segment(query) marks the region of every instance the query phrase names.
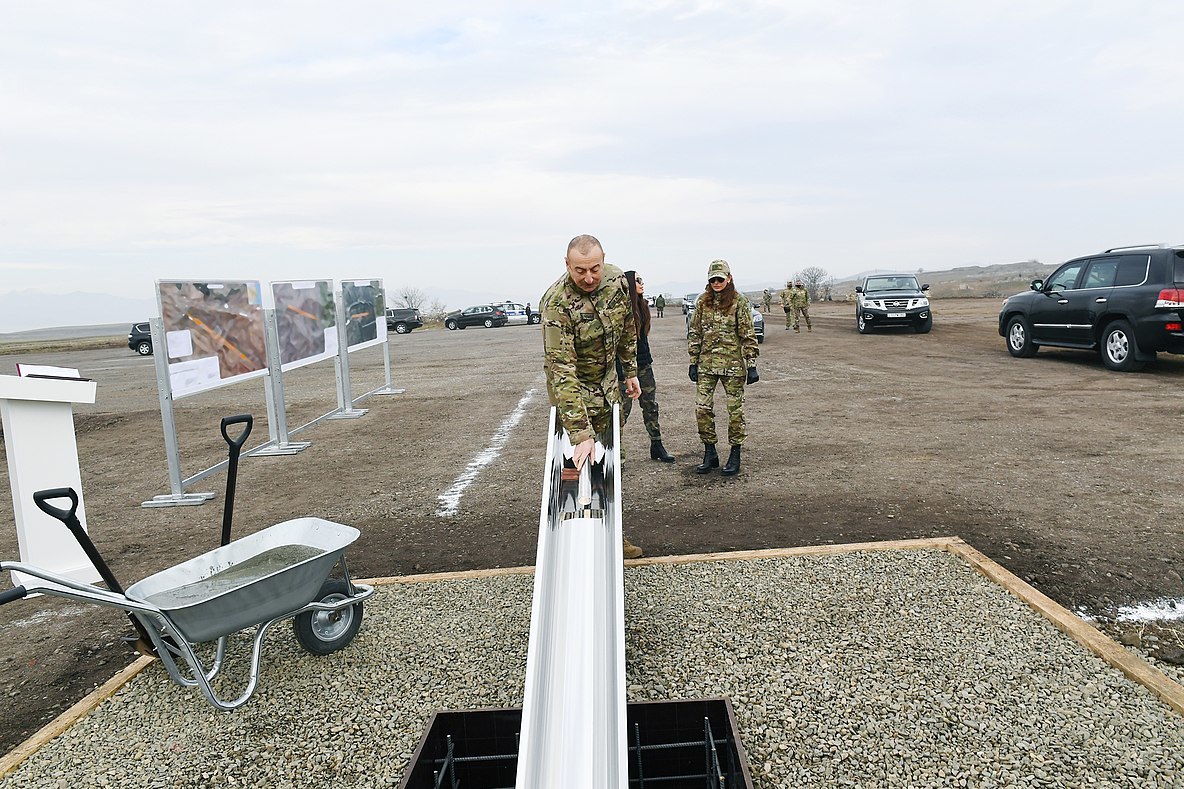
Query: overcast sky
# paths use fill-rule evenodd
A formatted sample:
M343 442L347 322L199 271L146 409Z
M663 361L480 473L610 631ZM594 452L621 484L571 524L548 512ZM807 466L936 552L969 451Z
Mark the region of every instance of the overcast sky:
M872 268L936 269L1034 259L1049 263L1123 243L1180 243L1184 195L1184 4L1169 2L858 2L495 2L27 2L0 0L0 291L68 289L151 297L155 278L260 279L384 277L388 287L458 288L528 300L561 274L566 241L580 232L599 236L612 263L642 271L650 283L698 281L712 258L728 258L740 283L780 279L810 264L839 277Z

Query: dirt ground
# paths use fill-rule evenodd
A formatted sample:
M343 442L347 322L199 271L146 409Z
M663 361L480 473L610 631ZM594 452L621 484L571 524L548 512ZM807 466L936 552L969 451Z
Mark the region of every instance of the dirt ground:
M1012 359L995 329L999 300L939 300L931 335L896 329L866 336L856 334L851 304L814 304L814 332L785 332L781 315L771 315L759 362L761 382L749 387L746 408L749 433L738 478L694 474L702 449L696 433L681 310L655 320L651 337L666 446L679 458L674 466L653 462L638 412L625 430L624 521L627 535L655 555L958 535L1069 608L1105 618L1121 605L1184 595L1180 572L1184 491L1174 480L1180 461L1178 421L1184 358L1166 356L1139 374L1109 373L1092 353L1043 350L1033 359ZM297 456L243 459L234 511L236 537L292 517L314 515L356 526L363 535L346 554L355 578L533 564L548 421L538 326L488 329L418 331L391 339L393 379L406 393L368 398L362 419L322 421L294 437L313 444ZM76 367L99 383L97 404L76 409L76 430L90 534L125 585L218 545L225 474L215 474L189 488L220 492L205 506L149 509L139 504L169 489L153 362L124 348L0 356L0 372L11 374L15 361ZM44 597L9 604L0 628L1 752L12 748L135 657L119 639L131 629L117 611ZM263 385L257 380L179 400L175 407L185 477L225 458L219 418L248 411L258 418L250 446L267 437ZM289 424L302 426L336 407L333 363L322 363L285 375ZM454 517L439 516L439 499L527 395L525 414L499 456L465 489ZM350 359L355 397L382 385L382 352L369 348ZM1142 647L1169 660L1182 643L1180 626L1144 628ZM0 514L0 557L18 559L10 496L2 493ZM8 491L7 466L0 468L0 491Z

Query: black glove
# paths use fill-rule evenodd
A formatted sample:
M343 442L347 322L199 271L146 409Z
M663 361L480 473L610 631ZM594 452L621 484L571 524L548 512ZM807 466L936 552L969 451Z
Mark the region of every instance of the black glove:
M747 368L746 384L753 384L759 381L759 375L756 366L752 366Z
M688 376L691 382L698 382L698 368L697 364L689 364Z

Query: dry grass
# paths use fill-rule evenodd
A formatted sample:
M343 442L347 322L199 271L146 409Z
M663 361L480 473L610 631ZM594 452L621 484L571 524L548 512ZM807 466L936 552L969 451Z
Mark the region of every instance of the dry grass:
M26 353L42 353L126 347L127 341L126 336L115 335L111 336L80 338L18 341L0 342L0 355L14 355Z

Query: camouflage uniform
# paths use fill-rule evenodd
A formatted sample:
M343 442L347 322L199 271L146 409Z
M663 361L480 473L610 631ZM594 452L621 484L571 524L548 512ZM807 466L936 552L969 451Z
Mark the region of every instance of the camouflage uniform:
M580 290L566 273L547 290L540 305L544 350L544 369L549 397L573 446L608 432L611 426L612 404L620 402L616 365L619 358L626 378L636 377L638 373L636 358L637 334L623 271L605 263L600 287L591 294Z
M706 292L698 298L688 330L688 350L691 364L698 365L696 416L700 440L708 446L717 442L714 414L714 393L717 382L722 384L726 395L728 415L728 439L732 446L740 446L746 440L746 427L743 412L744 394L747 370L755 365L759 352L749 301L737 290L730 310L720 313L715 306L719 301L719 294Z
M772 303L772 292L766 287L763 292L762 301L764 314L770 312Z
M799 326L799 315L805 318L808 331L812 331L812 327L808 309L809 301L809 293L800 283L788 291L790 299L790 305L792 313L792 323L794 331L800 331Z
M791 316L792 290L792 283L787 281L786 288L779 292L779 297L785 313L785 329L793 328L794 324Z
M662 438L659 420L659 410L656 395L656 382L652 365L644 365L639 368L638 377L642 395L638 398L641 407L644 425L651 442L661 442ZM633 400L625 396L624 389L624 381L620 385L620 394L623 401L621 416L621 427L624 428L632 408Z

